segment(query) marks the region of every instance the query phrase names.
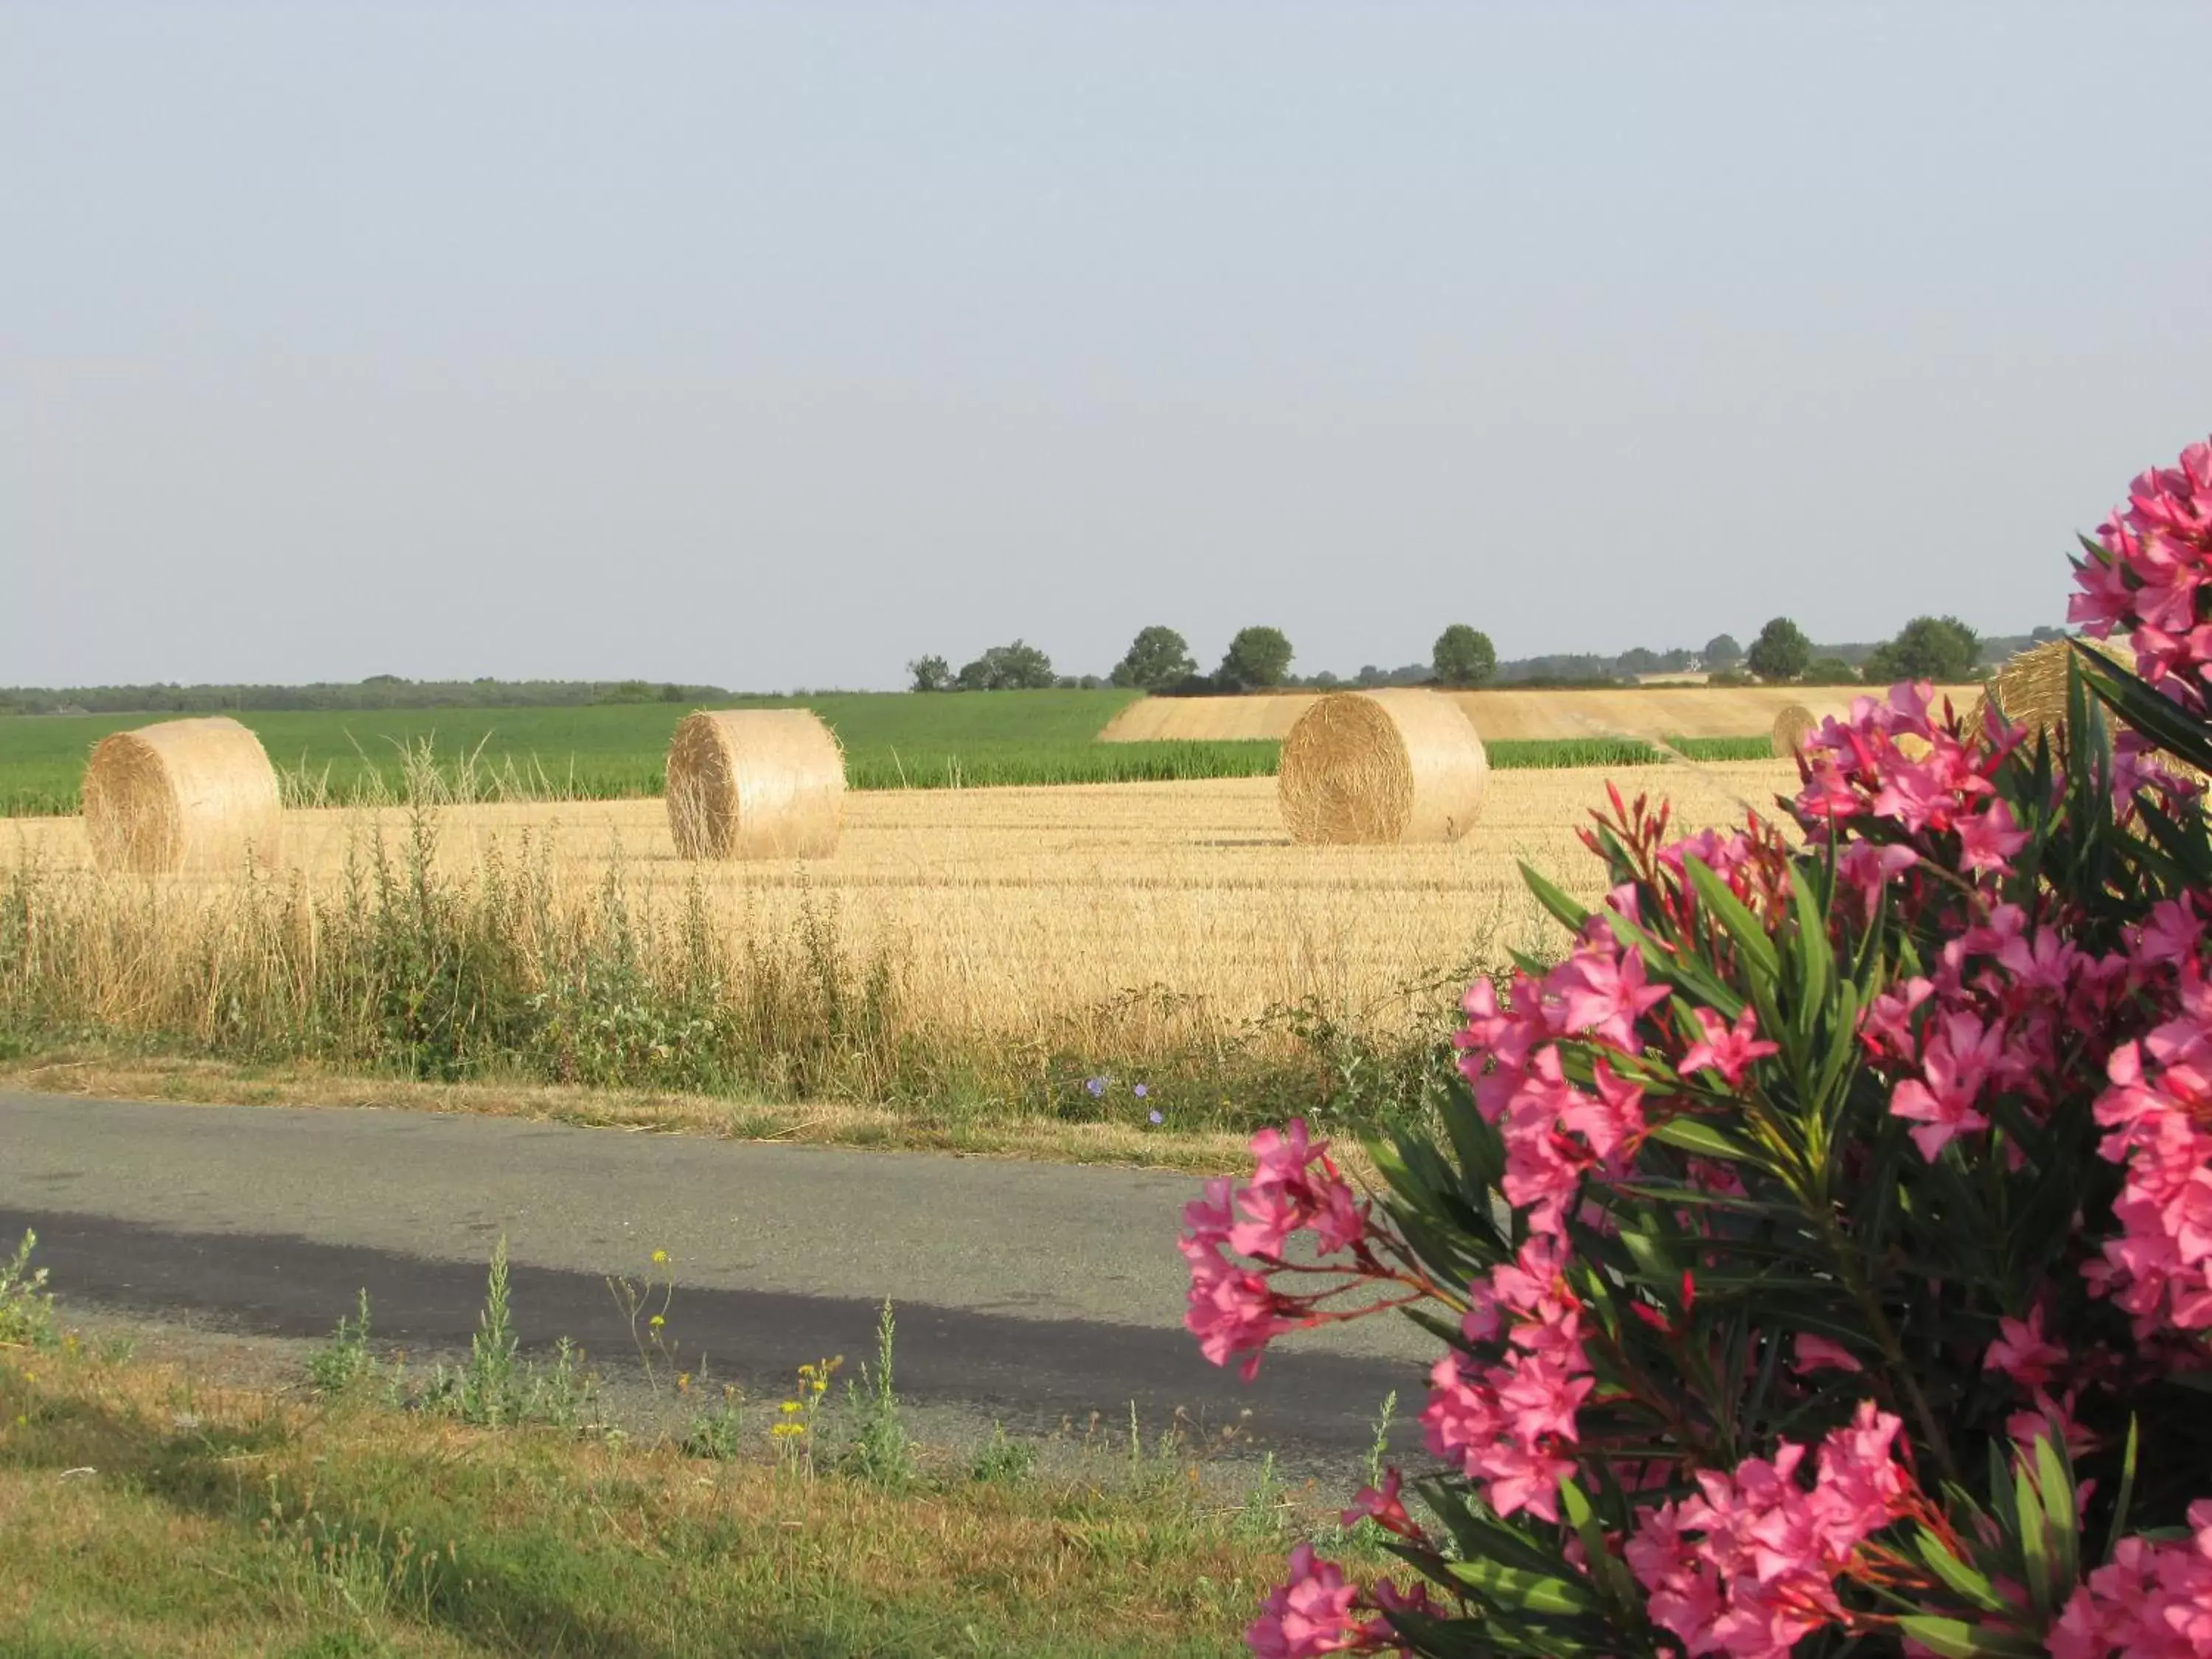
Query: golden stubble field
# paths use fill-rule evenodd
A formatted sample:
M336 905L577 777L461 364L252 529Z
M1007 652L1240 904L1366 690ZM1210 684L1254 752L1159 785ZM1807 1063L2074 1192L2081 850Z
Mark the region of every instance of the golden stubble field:
M1291 846L1277 815L1273 780L852 794L838 854L811 863L690 864L676 858L660 801L442 807L434 812L440 870L458 883L481 878L488 860L545 872L569 903L587 904L615 871L633 908L665 921L686 907L696 881L709 913L733 939L791 939L807 917L829 927L848 960L887 958L897 967L907 1018L947 1030L1078 1036L1090 1021L1157 1018L1187 1024L1195 1009L1213 1029L1310 998L1334 1012L1382 1025L1435 998L1410 988L1543 940L1550 928L1519 880L1523 860L1586 898L1598 895L1601 872L1576 840L1609 774L1581 769L1494 773L1477 831L1455 845L1320 848ZM1796 783L1794 767L1768 763L1625 769L1613 775L1625 789L1670 798L1682 830L1735 823ZM82 823L49 818L0 825L0 860L25 860L126 900L140 887L167 903L224 902L223 879L92 878ZM372 836L396 848L407 834L404 812L289 812L283 871L270 878L328 891Z
M1486 742L1601 738L1736 737L1767 733L1782 708L1797 703L1819 718L1842 716L1867 687L1746 686L1742 687L1651 686L1581 690L1487 690L1453 693ZM1101 733L1102 740L1114 742L1183 739L1280 739L1318 697L1317 692L1285 693L1242 696L1145 698L1125 708ZM1963 712L1980 693L1978 686L1939 688Z

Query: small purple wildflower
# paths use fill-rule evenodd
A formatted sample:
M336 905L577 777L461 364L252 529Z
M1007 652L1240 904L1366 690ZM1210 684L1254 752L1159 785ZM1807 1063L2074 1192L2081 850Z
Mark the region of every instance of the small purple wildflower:
M1147 1085L1140 1082L1133 1085L1133 1091L1135 1097L1139 1099L1147 1098L1149 1091Z
M1102 1076L1095 1076L1086 1080L1085 1086L1089 1094L1094 1098L1102 1097L1106 1090L1108 1079Z
M1154 1109L1148 1115L1148 1119L1151 1124L1157 1126L1164 1123L1164 1115L1160 1110Z

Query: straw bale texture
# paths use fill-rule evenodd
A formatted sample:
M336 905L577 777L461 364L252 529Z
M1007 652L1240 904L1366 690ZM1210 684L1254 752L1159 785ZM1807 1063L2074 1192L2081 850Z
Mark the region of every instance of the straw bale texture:
M671 744L666 764L666 805L675 847L684 858L724 860L827 857L835 852L842 824L846 782L842 751L832 731L810 710L793 708L697 712L680 722Z
M1771 732L1772 752L1778 758L1790 758L1798 755L1808 736L1820 726L1820 720L1802 704L1793 702L1784 706L1775 716Z
M1389 844L1456 841L1473 827L1480 809L1488 768L1481 739L1462 707L1448 696L1420 689L1333 694L1318 699L1293 726L1283 744L1277 793L1283 819L1294 841L1303 844Z
M2070 645L2063 640L2037 645L2010 658L1990 681L2005 717L2033 731L2063 734L2066 714ZM2132 669L2132 654L2106 641L2087 640L2083 642L2112 661ZM1982 731L1988 691L1976 698L1966 718L1970 737Z
M252 860L272 865L281 857L283 815L276 775L255 733L228 716L168 721L106 737L92 750L82 790L83 818L96 863L102 869L159 874L232 869Z

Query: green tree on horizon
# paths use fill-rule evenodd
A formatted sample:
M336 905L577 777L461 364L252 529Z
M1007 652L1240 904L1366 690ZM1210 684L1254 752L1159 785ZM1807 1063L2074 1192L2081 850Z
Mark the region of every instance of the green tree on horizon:
M1810 641L1795 622L1785 617L1776 617L1766 623L1747 653L1747 664L1752 672L1769 683L1794 680L1805 672L1811 657Z
M1232 638L1217 676L1224 686L1236 689L1268 689L1283 684L1294 654L1290 641L1279 629L1268 626L1252 626L1242 629Z
M1110 684L1155 692L1186 681L1198 672L1197 664L1181 633L1163 624L1143 628L1109 677Z
M1442 684L1468 689L1489 684L1495 677L1498 665L1495 649L1490 636L1466 623L1447 625L1434 643L1431 665L1435 677Z
M1969 678L1980 657L1980 641L1977 632L1954 616L1921 616L1911 619L1894 639L1877 647L1864 664L1865 678L1871 683L1886 684L1911 679L1925 679L1941 683L1957 683Z

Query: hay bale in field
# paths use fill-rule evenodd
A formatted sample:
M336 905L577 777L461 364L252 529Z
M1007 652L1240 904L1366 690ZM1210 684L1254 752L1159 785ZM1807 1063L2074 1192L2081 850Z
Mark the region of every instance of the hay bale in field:
M273 864L282 854L283 807L276 775L255 733L228 716L174 720L110 735L94 746L82 787L82 812L95 863L101 869L155 874L234 868L252 860Z
M834 853L842 828L846 781L842 750L829 727L811 711L794 708L697 712L680 722L669 749L666 767L666 804L678 854L687 859L819 858Z
M1784 705L1777 714L1771 727L1771 744L1773 755L1778 758L1796 758L1800 753L1808 737L1820 727L1820 721L1802 704L1792 702Z
M2010 658L1996 673L1967 713L1966 724L1969 740L1979 738L1990 691L1994 691L2002 714L2012 722L2027 726L2032 733L2046 732L2063 736L2066 720L2070 644L2063 639L2036 645ZM2133 670L2133 654L2107 641L2085 638L2083 642L2112 662Z
M1303 844L1394 843L1456 840L1472 829L1479 812L1487 772L1486 753L1473 723L1456 699L1419 688L1331 694L1317 700L1292 726L1281 751L1278 793L1281 815L1295 842Z

